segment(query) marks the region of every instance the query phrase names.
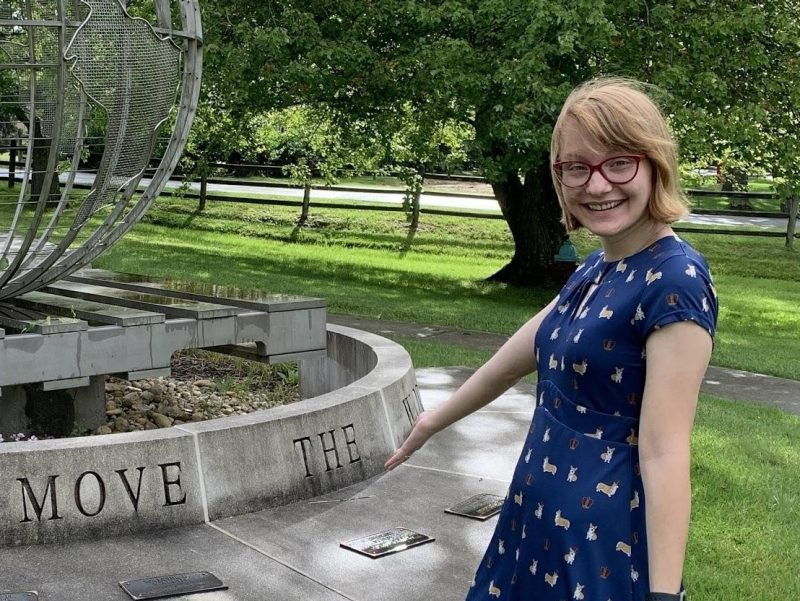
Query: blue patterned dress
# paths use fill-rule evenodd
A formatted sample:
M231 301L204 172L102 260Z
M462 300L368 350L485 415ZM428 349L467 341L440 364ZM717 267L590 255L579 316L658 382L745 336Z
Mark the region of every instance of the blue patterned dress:
M687 243L672 235L623 260L606 262L602 251L593 252L570 278L558 297L557 306L544 320L536 336L535 351L538 368L537 407L494 534L467 596L468 601L496 600L505 601L642 601L649 590L644 496L637 453L638 423L645 378L645 340L652 331L673 322L693 320L714 336L718 304L706 260Z

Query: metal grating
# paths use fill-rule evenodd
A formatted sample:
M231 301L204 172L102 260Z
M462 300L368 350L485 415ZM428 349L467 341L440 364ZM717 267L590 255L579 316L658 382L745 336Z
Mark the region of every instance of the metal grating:
M0 178L8 178L12 191L0 186L0 299L16 296L60 279L84 265L113 244L138 221L165 185L183 149L196 108L202 59L199 11L196 0L154 0L150 21L129 15L120 0L0 0L0 153L16 152L15 180L9 177L10 166L0 165ZM165 153L154 173L145 173L158 138L167 140Z

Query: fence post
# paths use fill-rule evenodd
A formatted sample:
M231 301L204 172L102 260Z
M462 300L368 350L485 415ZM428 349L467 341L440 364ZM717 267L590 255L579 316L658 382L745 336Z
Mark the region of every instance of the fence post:
M200 179L200 184L199 201L198 212L204 211L206 203L208 176L209 171L208 164L203 158L199 163Z
M10 140L9 156L8 177L8 188L13 189L15 185L15 171L17 156L17 141L15 137Z

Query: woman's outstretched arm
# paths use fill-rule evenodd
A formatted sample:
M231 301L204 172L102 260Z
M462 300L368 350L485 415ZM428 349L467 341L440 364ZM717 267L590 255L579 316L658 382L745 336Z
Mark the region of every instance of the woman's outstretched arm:
M537 370L534 352L534 339L541 323L557 302L557 297L526 323L444 403L435 410L422 412L416 420L411 432L401 446L385 463L385 469L390 470L401 464L426 443L431 436L489 403L515 384L522 377Z

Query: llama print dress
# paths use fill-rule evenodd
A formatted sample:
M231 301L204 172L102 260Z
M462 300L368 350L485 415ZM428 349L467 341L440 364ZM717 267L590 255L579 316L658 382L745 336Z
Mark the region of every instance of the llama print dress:
M717 312L716 296L706 261L689 244L672 235L623 260L606 262L601 250L591 254L570 278L558 297L557 306L544 320L534 341L538 370L536 410L494 534L469 591L466 601L544 601L551 600L642 601L649 590L643 489L638 462L638 422L645 377L645 340L652 331L674 322L692 320L714 335Z

